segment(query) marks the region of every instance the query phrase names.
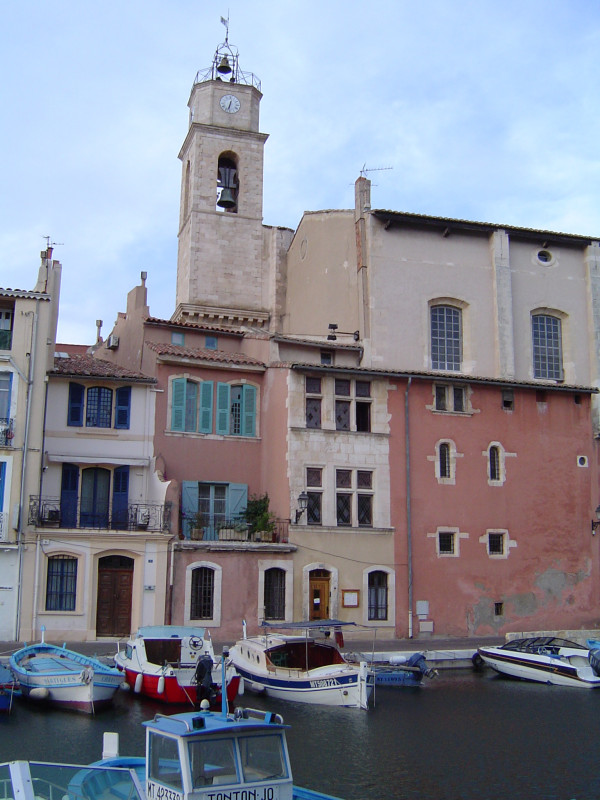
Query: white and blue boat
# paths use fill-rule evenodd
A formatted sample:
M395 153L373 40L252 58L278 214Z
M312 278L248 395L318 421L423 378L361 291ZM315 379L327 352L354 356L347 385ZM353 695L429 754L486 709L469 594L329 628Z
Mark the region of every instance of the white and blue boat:
M279 699L307 703L368 709L373 696L375 682L374 673L363 660L358 664L349 663L329 635L331 628L335 631L348 624L335 620L306 621L275 624L262 623L266 633L255 637L247 637L245 622L243 626L243 636L230 651L231 660L244 681L245 689ZM275 631L301 629L301 634L292 635Z
M18 681L22 696L65 708L92 713L111 703L116 692L123 682L122 674L117 668L104 663L98 659L75 652L65 648L44 642L44 631L42 628L42 642L23 647L10 656L9 663L13 674Z

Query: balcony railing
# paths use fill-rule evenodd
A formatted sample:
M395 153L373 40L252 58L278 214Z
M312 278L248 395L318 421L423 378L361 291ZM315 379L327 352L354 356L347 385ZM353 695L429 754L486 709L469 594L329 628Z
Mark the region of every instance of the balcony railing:
M139 531L144 530L157 532L170 530L171 512L171 504L160 505L156 504L136 503L129 504L121 509L112 508L104 509L82 507L82 503L53 497L30 496L29 505L29 525L37 527Z
M14 422L13 418L0 418L0 447L13 447L14 431Z
M269 525L267 530L255 530L240 517L230 519L222 518L215 518L197 528L193 517L188 519L184 513L182 519L182 528L184 540L207 541L248 542L277 543L288 543L289 519L275 519Z

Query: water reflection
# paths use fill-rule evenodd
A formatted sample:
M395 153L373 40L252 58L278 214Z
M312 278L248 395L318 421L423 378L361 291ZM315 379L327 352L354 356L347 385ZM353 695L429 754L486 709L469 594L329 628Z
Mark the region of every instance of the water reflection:
M539 798L546 800L589 800L600 798L600 778L597 767L600 718L600 691L567 688L515 682L493 676L491 672L449 671L420 688L378 688L374 711L320 707L272 700L247 694L239 704L278 711L291 727L287 737L297 784L330 792L348 800L416 799L447 800L528 800ZM10 717L0 718L0 760L23 758L87 763L101 757L102 731L113 730L120 732L122 754L142 755L145 735L141 722L167 710L165 706L137 697L118 694L114 708L93 717L55 710L47 711L19 701Z

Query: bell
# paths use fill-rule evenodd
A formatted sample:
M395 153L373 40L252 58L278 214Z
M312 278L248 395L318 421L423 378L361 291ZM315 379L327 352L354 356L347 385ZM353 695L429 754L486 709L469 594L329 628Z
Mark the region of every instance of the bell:
M217 67L217 71L221 74L229 74L232 70L228 60L227 56L224 55L221 60L220 64Z
M217 202L217 206L227 209L233 208L236 206L236 202L235 198L231 189L226 187L222 189L221 193Z

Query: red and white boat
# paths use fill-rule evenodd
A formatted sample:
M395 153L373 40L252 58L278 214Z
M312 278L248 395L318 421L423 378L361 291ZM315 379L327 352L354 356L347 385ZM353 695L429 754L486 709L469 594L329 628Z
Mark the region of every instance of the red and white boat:
M124 672L126 682L134 692L165 703L197 705L205 698L213 705L221 704L222 669L220 659L216 659L209 631L198 626L143 626L126 643L123 650L120 645L114 659L117 668ZM232 702L238 693L240 677L232 663L227 658L225 671L228 702Z

